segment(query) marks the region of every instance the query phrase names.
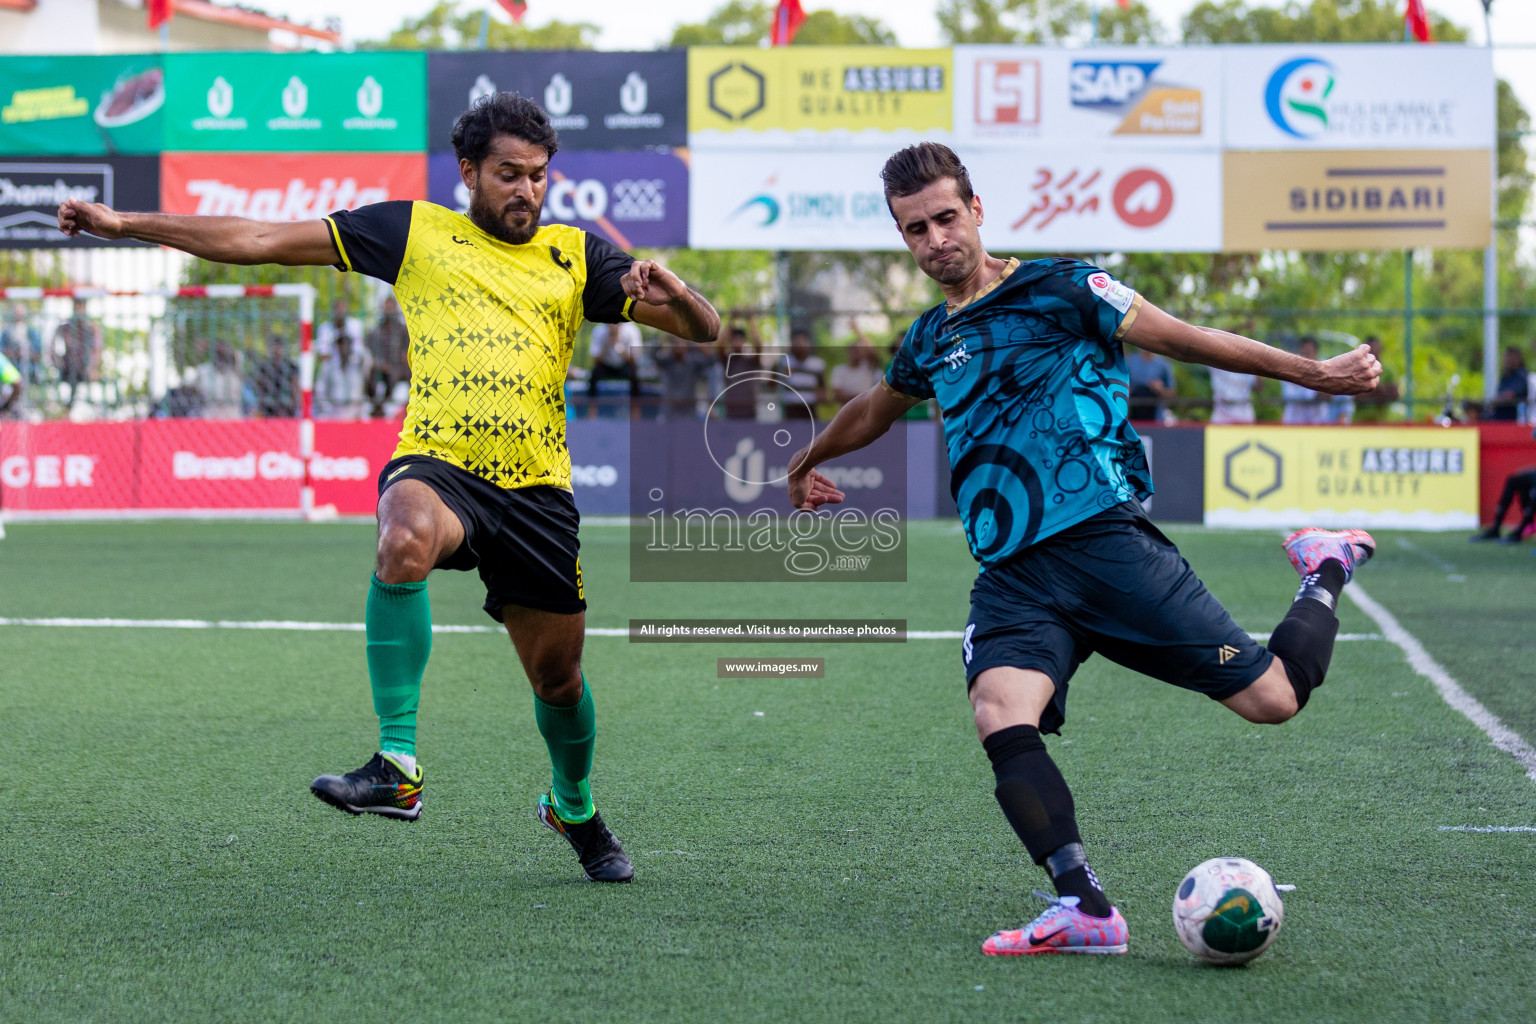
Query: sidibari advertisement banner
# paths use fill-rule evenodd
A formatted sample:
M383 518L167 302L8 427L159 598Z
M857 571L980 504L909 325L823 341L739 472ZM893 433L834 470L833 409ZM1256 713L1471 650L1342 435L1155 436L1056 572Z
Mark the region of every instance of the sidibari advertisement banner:
M71 238L57 229L57 207L68 198L104 204L126 211L158 211L160 200L160 159L155 156L102 156L98 157L52 157L37 159L0 159L0 248L62 248L139 246L149 244L127 239L107 240L83 235Z
M895 134L913 140L950 134L953 104L951 50L818 46L813 47L698 47L688 50L688 115L691 146L753 146L792 144L798 141L817 145L820 133Z
M1479 435L1475 428L1393 428L1209 427L1205 447L1205 525L1214 526L1261 527L1317 526L1416 529L1472 529L1478 525Z
M1213 48L1097 48L1077 50L1043 47L965 46L954 47L954 138L963 146L1086 142L1137 147L1219 148L1221 136L1221 53Z
M515 92L534 100L548 112L563 149L619 149L687 145L686 82L687 55L681 50L638 52L540 51L497 53L484 51L430 54L427 67L430 98L429 149L448 150L454 121L477 100L500 91Z
M542 222L570 224L599 235L625 250L640 246L675 247L688 245L688 166L680 152L653 149L629 152L568 151L561 149L551 161ZM468 207L470 195L461 177L457 158L451 153L433 153L428 160L430 201L463 213Z
M1237 251L1272 249L1331 250L1485 247L1490 233L1490 150L1431 149L1414 151L1376 150L1336 151L1229 151L1224 154L1224 250Z
M29 56L0 58L0 155L62 154L85 155L117 153L156 154L162 146L162 110L167 94L160 54L111 56Z
M329 54L267 54L263 53L171 54L164 57L168 96L164 117L165 149L175 151L303 152L322 151L408 152L425 150L425 55L418 53L365 52Z
M691 151L692 176L689 197L689 246L707 249L901 249L905 247L887 208L879 172L891 150L713 150L696 148Z
M1494 80L1491 51L1482 47L1378 45L1223 47L1225 94L1225 145L1232 149L1491 149L1495 143Z
M246 217L274 222L319 218L335 211L391 200L425 199L428 193L425 154L345 153L329 154L238 154L168 153L161 158L161 209L167 213Z
M968 154L967 164L976 194L982 198L984 217L982 236L989 248L1001 252L1082 251L1211 251L1221 245L1221 154L1126 149L1117 147L1044 148L1036 145L1022 153L985 149Z

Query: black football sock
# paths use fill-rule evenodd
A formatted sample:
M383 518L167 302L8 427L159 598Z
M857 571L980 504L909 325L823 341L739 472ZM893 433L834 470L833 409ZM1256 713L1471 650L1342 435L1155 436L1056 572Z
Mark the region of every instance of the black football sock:
M1018 725L993 732L982 743L993 765L997 784L995 792L999 805L1034 862L1047 868L1059 895L1079 897L1082 912L1104 918L1113 911L1084 857L1072 797L1063 777L1048 754L1036 726Z
M1305 575L1290 610L1271 636L1267 648L1283 661L1298 704L1298 711L1306 706L1312 691L1323 682L1329 665L1339 625L1335 611L1338 597L1347 579L1343 565L1336 559L1327 559L1312 573Z

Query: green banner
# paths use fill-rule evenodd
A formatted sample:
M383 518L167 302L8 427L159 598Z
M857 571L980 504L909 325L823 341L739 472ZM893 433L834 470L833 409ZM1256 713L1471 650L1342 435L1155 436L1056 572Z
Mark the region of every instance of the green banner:
M160 55L106 56L25 56L0 59L0 155L62 154L84 156L112 153L151 154L161 150L162 108L166 95Z
M165 111L164 145L167 151L319 152L421 151L425 148L426 54L369 52L344 54L169 54L164 58L169 99Z

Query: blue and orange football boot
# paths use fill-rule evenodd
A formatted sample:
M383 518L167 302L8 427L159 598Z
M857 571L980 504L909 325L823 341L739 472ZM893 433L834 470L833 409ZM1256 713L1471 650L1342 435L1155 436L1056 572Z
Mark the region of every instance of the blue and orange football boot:
M311 783L311 792L321 800L353 815L367 813L415 822L422 811L423 775L421 766L416 764L414 775L407 775L387 753L376 753L372 759L361 768L341 776L323 774Z
M1128 948L1128 927L1119 910L1113 907L1109 918L1092 917L1078 909L1079 898L1075 896L1056 897L1035 889L1033 894L1051 902L1051 907L1022 929L998 932L987 939L982 948L987 956L1006 956L1052 954L1090 954L1105 955L1124 954Z
M1357 529L1330 531L1313 527L1298 530L1285 539L1282 545L1293 566L1303 578L1317 572L1322 563L1329 559L1339 560L1345 571L1347 583L1357 569L1371 558L1376 548L1375 540L1365 531Z

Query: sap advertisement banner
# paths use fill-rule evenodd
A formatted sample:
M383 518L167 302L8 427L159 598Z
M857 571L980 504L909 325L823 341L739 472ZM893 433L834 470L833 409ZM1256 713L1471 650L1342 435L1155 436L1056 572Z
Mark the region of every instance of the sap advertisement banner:
M11 248L91 248L147 245L130 239L108 240L82 235L71 239L57 229L57 207L67 199L79 199L131 211L158 211L160 200L160 159L154 156L114 156L110 157L58 157L0 162L0 246Z
M174 54L165 57L168 98L165 114L165 148L169 150L258 151L419 151L425 149L425 57L421 53L258 54L254 53Z
M1473 428L1362 428L1211 427L1205 432L1205 524L1214 526L1281 527L1300 525L1374 527L1408 529L1472 529L1478 525L1479 431Z
M344 154L262 154L257 156L230 154L168 153L161 158L161 209L167 213L245 217L276 222L319 218L336 211L384 201L425 199L428 193L425 154L352 153Z
M1079 50L1039 47L959 46L954 48L954 137L962 145L1095 141L1139 147L1219 148L1221 133L1221 52L1211 49L1096 48Z
M1490 150L1424 150L1288 151L1230 151L1224 154L1224 246L1227 251L1254 251L1266 249L1343 250L1420 247L1477 248L1487 244L1490 230Z
M160 55L29 56L0 58L0 154L55 154L158 153L162 143L162 111L166 98L166 84Z
M1060 251L1209 251L1221 245L1221 158L1219 153L1138 152L1113 148L1049 149L1031 146L1024 154L987 149L966 155L974 189L984 203L983 241L992 249L1007 252Z
M683 246L688 244L688 165L678 152L655 150L615 152L560 150L552 160L542 219L544 223L568 223L599 235L625 250L638 246ZM463 213L468 208L469 194L461 179L457 158L451 153L434 153L428 159L429 195L431 201Z
M1491 149L1495 143L1494 80L1491 51L1485 48L1383 44L1331 46L1256 46L1223 48L1225 93L1225 145L1231 149Z
M427 69L430 111L429 146L433 149L448 149L454 121L476 100L500 91L516 92L535 100L549 113L563 149L613 149L687 145L686 83L687 56L681 50L638 52L533 51L514 53L463 52L429 54Z
M952 121L951 51L864 47L819 46L811 47L695 47L688 50L688 115L691 146L824 145L826 133L887 136L915 141L920 138L948 138Z

